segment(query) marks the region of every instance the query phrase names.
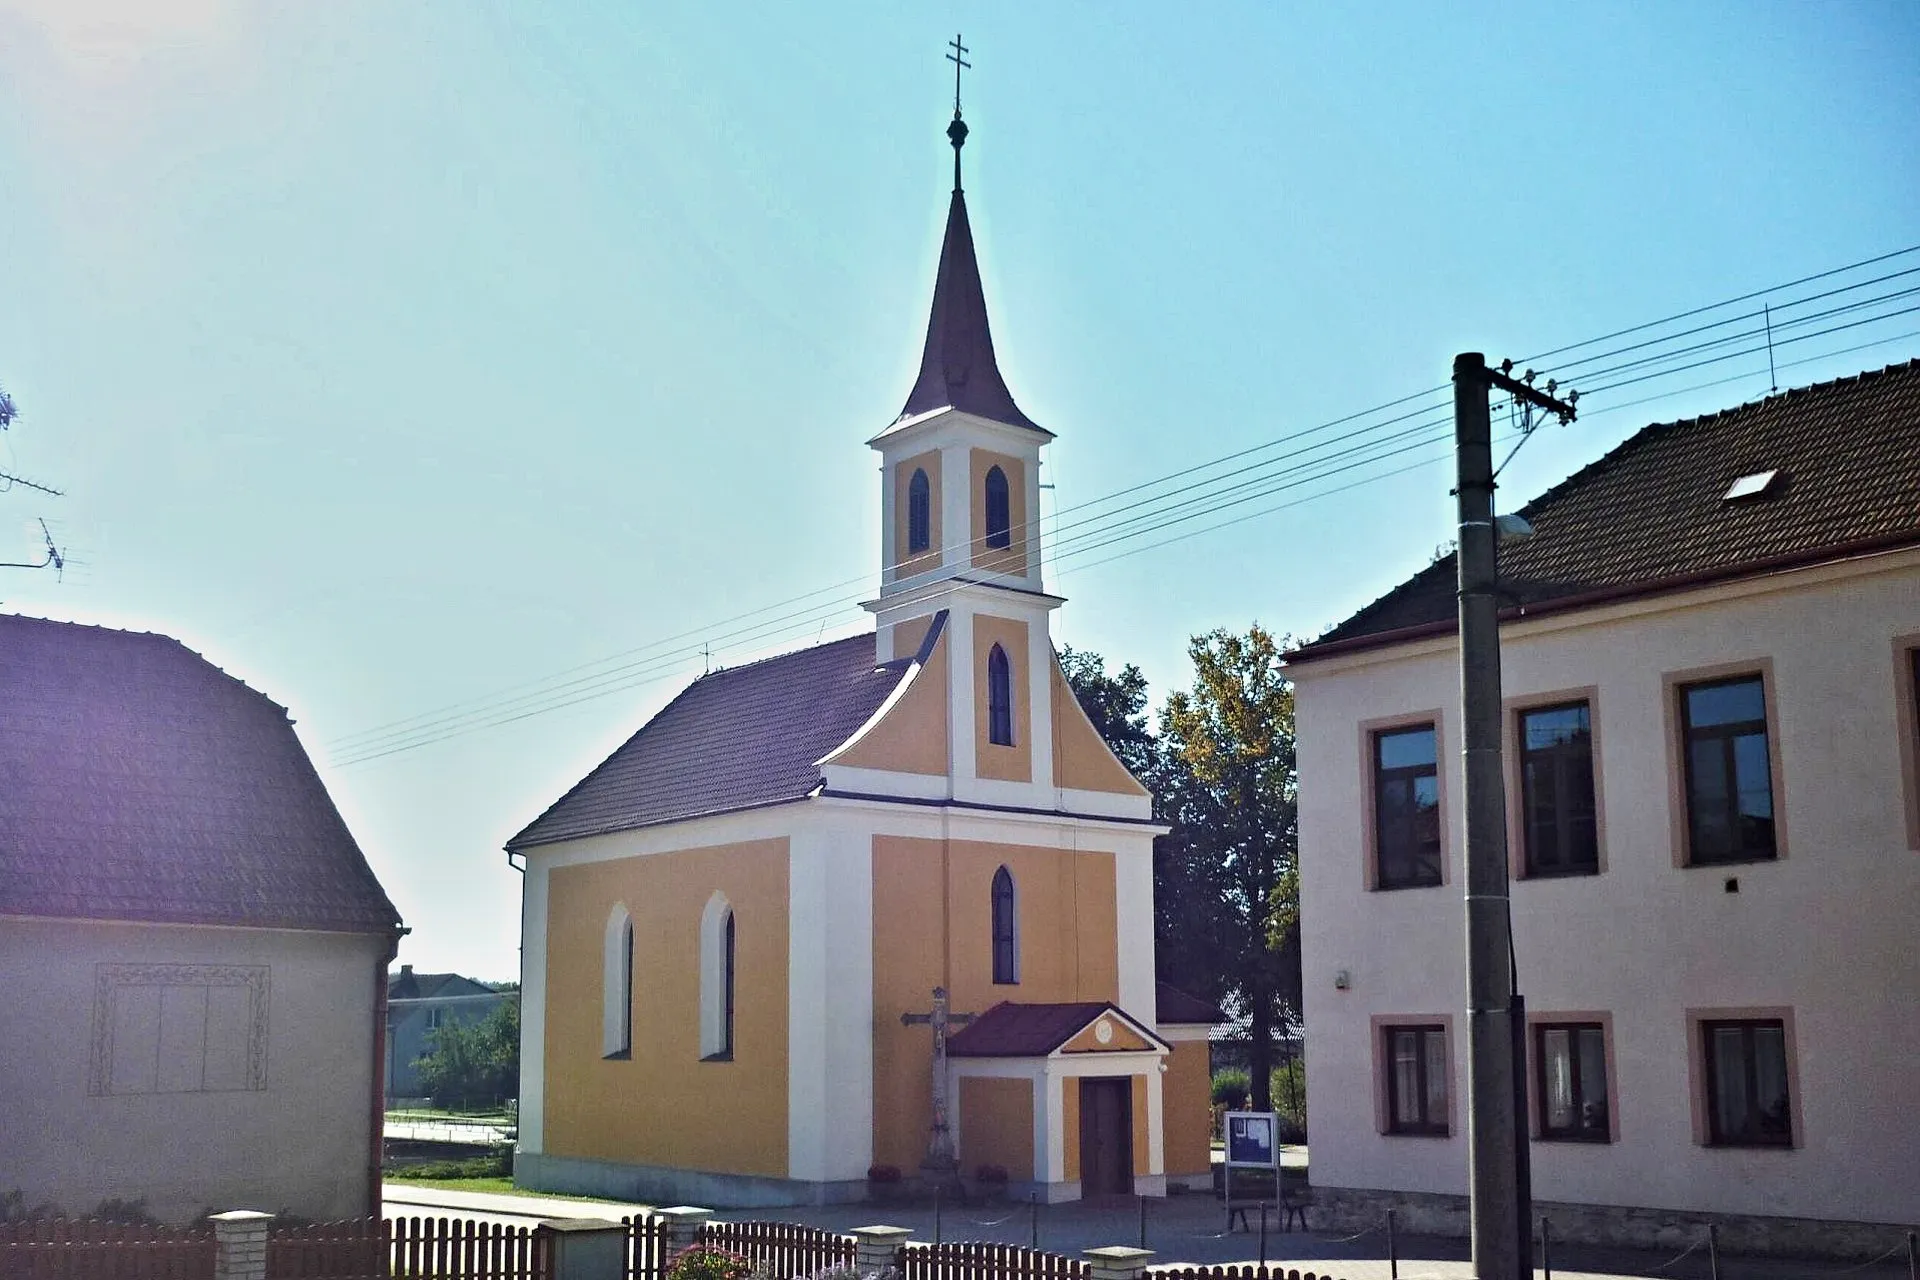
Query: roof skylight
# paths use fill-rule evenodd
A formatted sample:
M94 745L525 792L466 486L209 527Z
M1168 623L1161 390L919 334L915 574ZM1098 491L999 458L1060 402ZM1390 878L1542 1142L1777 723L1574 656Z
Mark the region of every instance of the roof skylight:
M1771 469L1742 476L1736 480L1723 496L1723 501L1730 502L1754 499L1768 494L1773 488L1780 473L1777 469Z

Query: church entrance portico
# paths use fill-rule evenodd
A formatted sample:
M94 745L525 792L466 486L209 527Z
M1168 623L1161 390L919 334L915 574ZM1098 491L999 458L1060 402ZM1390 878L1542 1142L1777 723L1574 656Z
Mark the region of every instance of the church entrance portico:
M1111 1004L1007 1004L996 1005L951 1039L952 1121L961 1170L972 1176L984 1165L1005 1168L1011 1193L1054 1203L1100 1194L1165 1195L1166 1183L1161 1125L1163 1075L1169 1049L1153 1032Z

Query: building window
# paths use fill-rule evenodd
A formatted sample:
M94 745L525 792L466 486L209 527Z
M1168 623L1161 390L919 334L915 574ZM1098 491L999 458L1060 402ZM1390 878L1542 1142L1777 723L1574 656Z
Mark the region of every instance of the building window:
M1712 1146L1792 1146L1793 1139L1785 1025L1781 1018L1701 1022L1708 1116L1708 1140Z
M1376 732L1373 736L1376 884L1382 890L1441 884L1441 849L1436 731L1432 724Z
M1606 1059L1606 1040L1603 1025L1598 1023L1542 1023L1534 1027L1540 1135L1542 1139L1605 1142L1611 1140L1611 1118Z
M1014 743L1011 675L1009 658L999 644L995 644L991 649L988 660L989 740L992 744L1010 746Z
M624 905L617 904L610 913L606 930L603 953L603 1058L628 1058L631 1054L633 946L634 932L631 917Z
M724 894L716 892L709 901L701 923L700 1050L704 1061L732 1061L735 1048L736 928L734 913Z
M438 1007L432 1007L428 1009L427 1026L428 1030L436 1030L441 1027L443 1010Z
M984 484L985 528L985 542L988 547L1002 549L1010 547L1010 505L1007 476L997 464L988 471Z
M1777 849L1764 684L1761 676L1753 675L1681 686L1679 690L1689 861L1694 864L1725 863L1775 858Z
M1391 1026L1384 1028L1384 1048L1387 1067L1387 1125L1389 1133L1446 1136L1448 1132L1448 1061L1445 1029L1439 1025Z
M930 548L930 526L931 504L930 485L925 469L916 468L910 480L908 488L908 555L914 555L925 552Z
M1582 701L1520 711L1518 728L1524 849L1528 876L1595 874L1599 868L1590 704Z
M1901 745L1905 777L1908 839L1909 848L1920 851L1920 647L1897 648L1896 684L1901 686L1899 705L1903 731ZM1915 641L1908 639L1901 644L1912 646Z
M1017 984L1019 953L1017 906L1014 881L1007 867L1001 866L995 874L992 883L993 981L997 984Z

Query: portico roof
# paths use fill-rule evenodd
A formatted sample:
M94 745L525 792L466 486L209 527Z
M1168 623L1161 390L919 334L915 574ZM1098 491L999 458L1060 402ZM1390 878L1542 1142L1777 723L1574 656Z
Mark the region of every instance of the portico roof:
M957 1057L1044 1057L1061 1050L1104 1017L1112 1017L1146 1043L1152 1051L1165 1051L1169 1047L1159 1036L1110 1002L1019 1003L1004 1001L987 1010L948 1041L948 1054Z

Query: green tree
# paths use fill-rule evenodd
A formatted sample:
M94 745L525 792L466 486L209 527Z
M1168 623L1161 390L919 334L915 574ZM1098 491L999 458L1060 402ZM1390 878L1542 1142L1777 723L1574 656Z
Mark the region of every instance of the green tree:
M1170 694L1161 717L1161 745L1185 767L1165 770L1160 780L1169 787L1161 803L1173 825L1166 878L1180 895L1185 945L1214 959L1222 988L1249 1017L1249 1072L1254 1110L1270 1110L1274 1056L1273 1033L1299 1005L1301 988L1298 928L1297 815L1293 694L1280 666L1281 645L1256 623L1243 636L1221 629L1193 639L1188 650L1195 668L1192 688Z
M447 1022L428 1034L427 1051L415 1062L423 1088L438 1106L471 1106L477 1103L496 1103L518 1095L520 1023L518 995L505 999L483 1019L469 1022Z

